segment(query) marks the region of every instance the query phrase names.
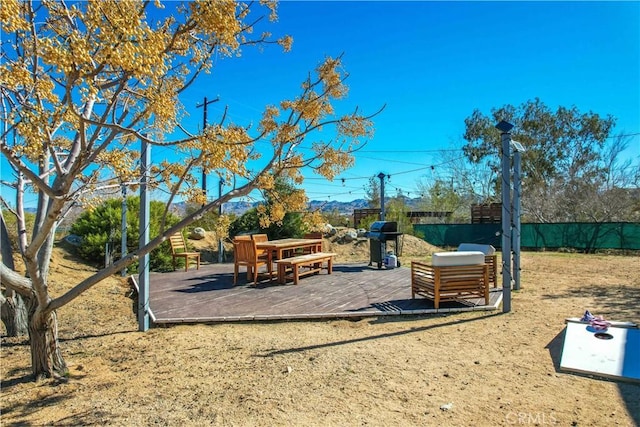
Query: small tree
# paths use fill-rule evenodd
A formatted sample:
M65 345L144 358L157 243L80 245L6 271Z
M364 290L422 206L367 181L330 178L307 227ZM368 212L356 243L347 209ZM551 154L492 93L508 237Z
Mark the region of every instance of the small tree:
M406 202L406 198L400 189L397 194L388 201L386 211L386 220L397 222L398 227L398 231L408 234L413 234L413 228L407 216L409 209Z
M182 127L180 95L213 66L216 58L228 58L239 55L243 46L277 44L289 50L292 38L286 36L274 41L268 32L258 32L265 11L273 21L277 19L276 2L243 4L229 0L170 3L170 10L165 12L160 1L112 0L73 3L3 0L0 15L3 43L0 66L0 92L2 113L6 126L1 135L0 152L12 169L16 199L12 209L20 231L25 229L24 193L33 189L37 194L36 218L30 242L22 232L18 244L28 274L25 278L0 263L0 284L25 296L29 313L29 330L33 372L36 378L65 376L67 368L58 343L56 311L108 276L122 270L167 240L170 235L234 198L245 196L256 189L275 194L274 180L282 176L291 178L298 185L304 180L299 168L308 167L330 180L354 162L350 152L361 145L360 138L372 135L372 121L355 110L342 115L335 112L334 103L346 96L341 58L326 58L301 84L300 94L277 105L266 106L256 128L228 123L223 119L198 134ZM57 226L72 204L80 199L86 207L100 188L140 181L134 163L139 158L139 142L175 149L175 161L154 165L151 184L168 192L164 215L177 196L203 206L171 227L163 220L158 233L150 242L59 295L51 295L47 285L49 266ZM195 168L238 184L213 201L208 201L198 186ZM265 222L282 220L286 211L302 210L302 197L278 197L279 209L272 209ZM313 138L311 149L299 150L302 141ZM318 137L318 130L330 131L329 142Z
M438 155L439 160L438 164L432 166L430 174L421 178L416 185L421 195L420 205L421 209L429 211L441 211L452 212L451 216L441 217L438 221L459 222L467 222L470 218L471 205L490 202L496 197L495 178L496 174L487 160L476 162L469 161L465 156L461 156L459 150L442 150Z
M437 211L452 212L452 216L447 219L452 222L464 222L469 219L470 213L470 204L464 198L456 188L452 186L450 182L446 182L441 180L436 180L426 191L425 202L430 210Z
M378 177L371 177L368 182L365 186L365 199L367 201L369 208L381 208L380 191L380 183Z

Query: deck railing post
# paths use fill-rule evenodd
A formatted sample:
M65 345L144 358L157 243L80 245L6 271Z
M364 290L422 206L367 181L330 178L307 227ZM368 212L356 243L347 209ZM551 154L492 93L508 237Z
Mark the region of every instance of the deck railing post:
M149 243L150 207L150 203L148 185L151 154L150 155L151 147L146 141L141 141L141 157L140 161L141 165L140 200L139 227L139 247L143 248ZM146 332L149 328L149 267L150 255L147 253L139 258L139 282L138 305L138 317L139 331Z

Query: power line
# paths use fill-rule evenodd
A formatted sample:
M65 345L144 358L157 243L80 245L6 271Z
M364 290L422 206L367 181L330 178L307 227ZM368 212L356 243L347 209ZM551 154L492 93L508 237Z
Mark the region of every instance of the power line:
M454 152L461 151L461 149L439 149L435 150L357 150L356 153L431 153L450 152Z
M378 161L384 162L395 163L413 165L422 165L425 163L408 162L396 160L380 158L362 156L358 156L359 159L377 160Z
M621 134L608 136L607 139L615 138L620 137L625 137L636 136L640 135L640 132L636 132L638 133Z

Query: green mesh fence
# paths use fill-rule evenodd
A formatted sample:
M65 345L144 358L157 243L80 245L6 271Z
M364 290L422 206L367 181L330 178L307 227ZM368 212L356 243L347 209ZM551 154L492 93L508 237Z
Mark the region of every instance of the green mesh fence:
M572 248L580 250L591 251L599 249L613 249L640 250L640 223L558 223L548 224L528 223L521 225L521 248L526 249L541 249ZM424 236L424 240L436 246L445 247L456 247L461 243L471 243L490 244L497 248L501 247L501 224L416 224L413 228L417 234Z

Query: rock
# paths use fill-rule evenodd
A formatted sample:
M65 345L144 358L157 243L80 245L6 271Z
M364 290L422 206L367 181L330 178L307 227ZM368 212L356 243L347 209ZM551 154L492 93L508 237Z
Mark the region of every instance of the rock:
M326 224L323 229L324 235L331 237L332 236L336 235L337 231L331 224Z
M82 242L82 237L74 234L67 235L64 239L66 242L74 246L80 246Z
M204 229L200 227L196 227L191 232L189 236L190 239L197 240L201 240L205 238L206 233Z
M349 243L357 239L358 236L356 231L354 230L347 230L343 236L342 240L346 243Z
M440 406L440 409L443 411L448 411L452 409L453 407L453 403L448 403Z
M368 230L361 228L357 230L357 237L360 238L366 238L367 236Z

